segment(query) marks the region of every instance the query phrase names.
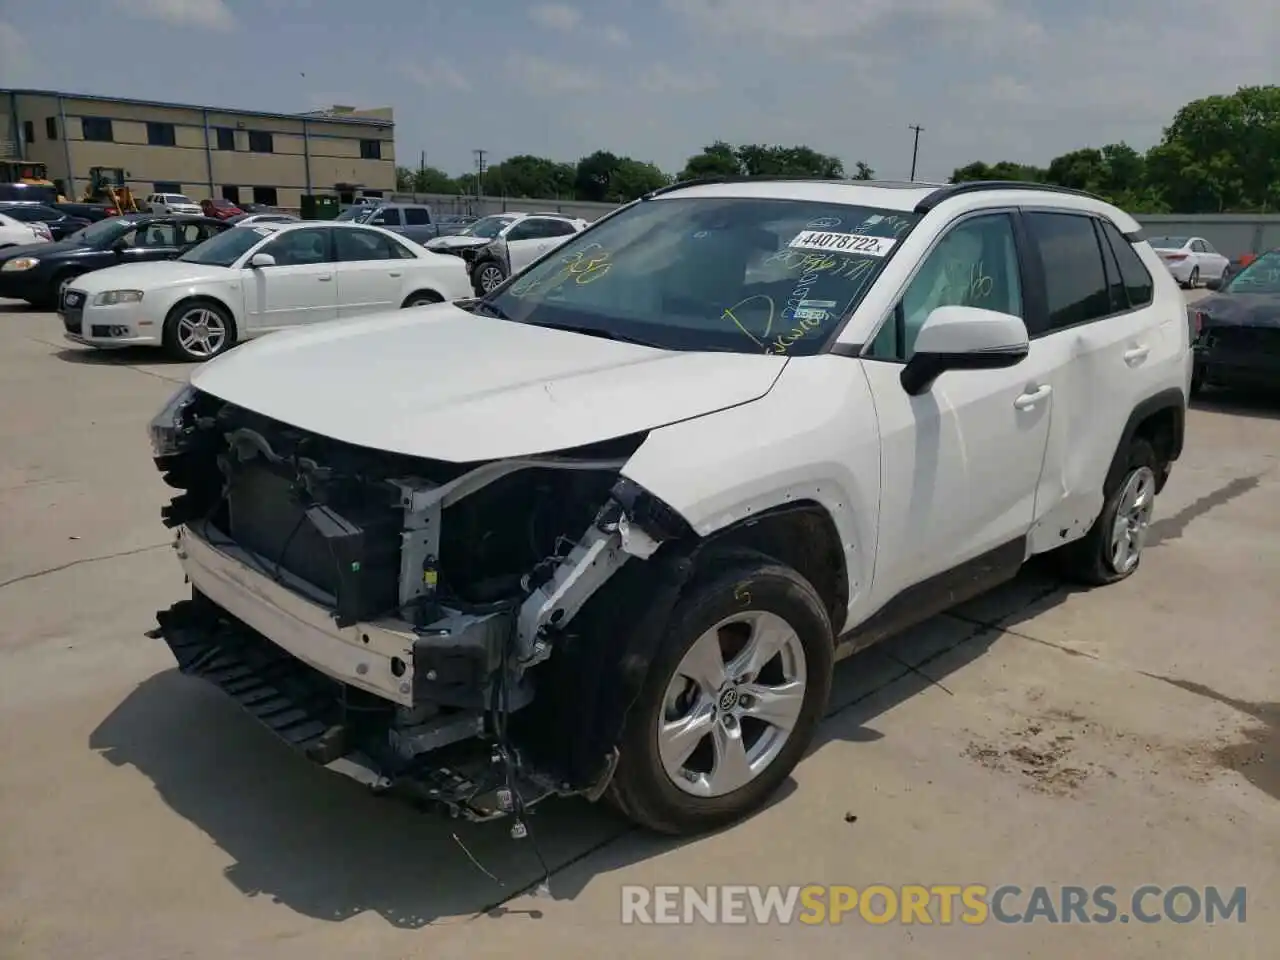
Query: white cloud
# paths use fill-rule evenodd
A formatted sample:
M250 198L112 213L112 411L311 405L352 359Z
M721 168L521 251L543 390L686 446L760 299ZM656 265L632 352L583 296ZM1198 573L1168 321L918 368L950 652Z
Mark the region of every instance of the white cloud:
M398 69L402 76L428 89L437 89L442 87L461 92L471 90L471 85L466 76L445 60L437 59L425 66L414 63L403 63Z
M679 70L665 63L659 62L651 65L640 73L639 88L650 94L660 95L683 94L687 95L704 93L718 87L718 80L708 72L693 73Z
M567 33L573 32L582 22L582 14L575 8L564 4L554 3L535 5L529 11L529 16L537 25Z
M536 95L553 95L602 90L601 81L593 74L564 63L530 55L512 54L505 60L508 71L521 90Z
M617 47L625 47L630 45L630 38L626 32L617 26L605 26L599 30L600 36L607 44Z
M115 0L115 5L128 15L141 19L155 20L175 25L201 28L219 31L229 31L236 27L236 20L224 0Z

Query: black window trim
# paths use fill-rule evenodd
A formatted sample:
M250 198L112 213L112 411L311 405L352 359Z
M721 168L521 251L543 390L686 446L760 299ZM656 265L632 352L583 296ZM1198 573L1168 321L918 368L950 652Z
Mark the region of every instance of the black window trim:
M846 346L828 351L843 356L855 356L859 359L905 366L908 360L903 358L872 356L868 354L886 322L897 322L899 306L905 293L917 276L925 263L945 237L959 224L975 218L1002 215L1009 219L1014 237L1023 301L1023 314L1028 315L1030 311L1027 290L1031 279L1026 249L1026 237L1015 206L1000 206L968 211L955 216L946 222L925 251L917 260L911 272L892 297L891 305L869 333L855 354ZM909 234L925 220L924 216L913 227L901 236L886 260L893 256ZM833 341L857 312L856 307L848 316L844 317L833 335ZM1024 315L1024 321L1030 330L1030 320Z
M1151 307L1154 303L1154 289L1152 302L1135 307L1131 306L1103 315L1060 327L1049 328L1048 323L1049 314L1047 300L1047 289L1042 258L1038 249L1032 243L1028 249L1035 249L1035 256L1031 258L1033 269L1038 273L1036 282L1043 298L1043 314L1037 318L1037 329L1033 331L1028 321L1029 340L1033 342L1040 338L1074 330L1080 327L1113 319ZM1036 205L1020 208L1019 214L1046 213L1083 217L1093 221L1095 241L1100 243L1103 235L1096 224L1100 222L1110 223L1122 236L1129 237L1113 221L1101 214L1092 211ZM1106 261L1100 246L1097 252L1106 277ZM1029 230L1026 239L1031 240ZM1126 286L1126 301L1128 295Z
M306 230L319 230L323 233L327 260L322 262L334 265L338 264L335 236L335 228L328 224L308 224L297 231L272 231L275 235L268 238L256 249L255 253L264 253L269 245L283 238L286 233L299 232ZM279 266L295 266L295 264L276 265ZM244 265L248 265L247 259ZM251 254L248 259L252 259Z
M1142 240L1130 240L1128 235L1124 234L1117 225L1108 218L1101 216L1095 216L1095 230L1101 242L1105 242L1110 250L1120 272L1121 280L1125 290L1126 301L1130 306L1125 312L1148 308L1154 305L1155 299L1155 281L1150 270L1137 251L1132 249L1133 245ZM1107 237L1104 225L1111 226L1113 230L1130 244L1130 248L1137 260L1147 279L1151 293L1150 299L1142 303L1134 304L1129 292L1128 284L1124 283L1123 268L1120 264L1120 258L1114 246Z
M340 233L357 234L369 234L379 239L390 247L392 252L403 251L411 253L406 245L400 242L399 236L382 228L363 225L350 225L352 226L335 227L330 230L334 255L336 263L368 263L391 262L407 258L398 255L383 259L367 260L352 260L338 259L338 237Z
M1130 310L1134 308L1123 278L1123 272L1120 267L1119 260L1111 244L1105 239L1101 220L1093 217L1093 224L1095 240L1099 247L1104 269L1104 275L1107 285L1109 300L1113 300L1113 288L1118 285L1120 289L1120 300L1124 305L1124 310Z

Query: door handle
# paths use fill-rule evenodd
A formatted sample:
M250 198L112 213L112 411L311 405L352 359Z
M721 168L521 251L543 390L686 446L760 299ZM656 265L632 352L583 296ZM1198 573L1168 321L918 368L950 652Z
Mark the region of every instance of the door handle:
M394 278L398 278L402 276L402 273L398 271L393 271L395 272L390 272L389 276Z
M1023 410L1030 409L1042 400L1046 398L1051 394L1052 390L1051 386L1044 385L1034 389L1026 391L1017 397L1014 402L1015 409Z
M1150 351L1149 347L1145 345L1140 345L1126 351L1123 355L1124 361L1131 366L1140 363L1146 359Z
M332 275L322 275L317 277L317 281L324 282L332 280Z

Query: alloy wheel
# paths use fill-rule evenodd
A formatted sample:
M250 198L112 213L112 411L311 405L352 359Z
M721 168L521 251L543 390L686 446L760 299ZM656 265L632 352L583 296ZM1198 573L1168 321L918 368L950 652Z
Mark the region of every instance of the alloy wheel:
M1133 471L1129 476L1120 494L1111 539L1111 565L1117 573L1126 574L1132 571L1139 562L1154 506L1156 480L1154 472L1148 467L1144 466Z

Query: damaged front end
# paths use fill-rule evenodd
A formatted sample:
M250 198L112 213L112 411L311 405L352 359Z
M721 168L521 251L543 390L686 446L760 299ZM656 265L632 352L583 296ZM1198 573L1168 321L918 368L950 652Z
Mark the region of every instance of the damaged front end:
M697 539L679 516L619 473L645 436L637 435L544 456L461 465L370 450L300 430L186 387L152 421L151 435L156 465L179 494L162 512L194 595L159 614L156 635L168 642L182 671L214 683L306 757L379 790L392 790L445 805L453 815L484 820L512 812L552 794L600 794L612 773L618 733L671 607L690 569L689 553Z

